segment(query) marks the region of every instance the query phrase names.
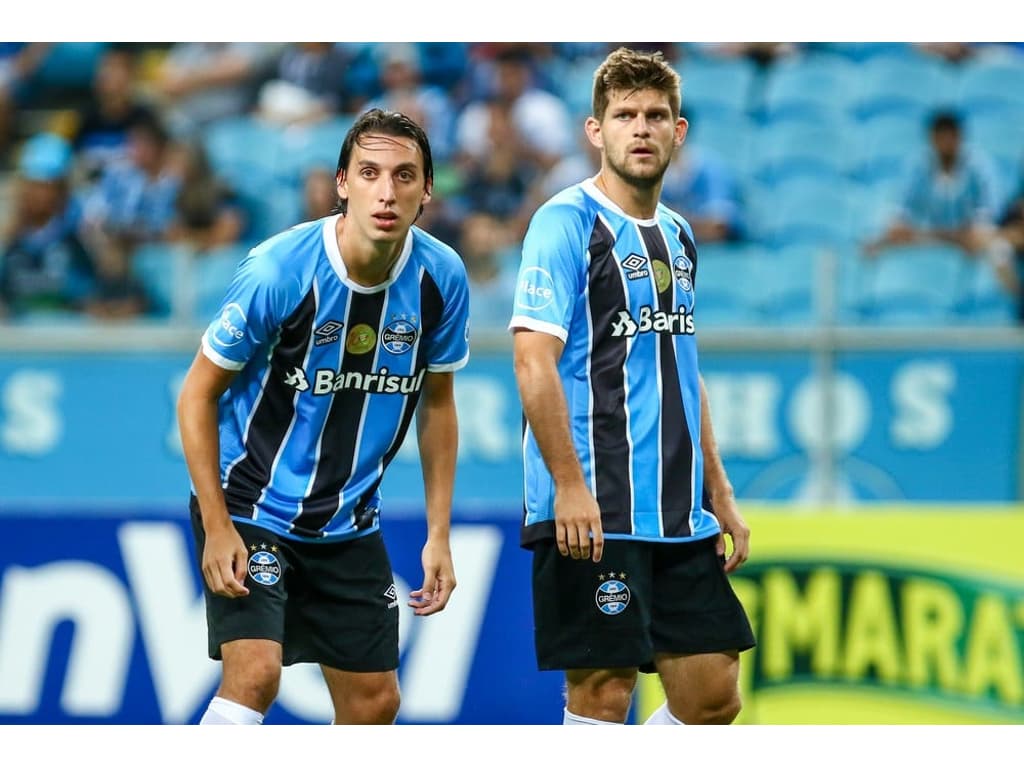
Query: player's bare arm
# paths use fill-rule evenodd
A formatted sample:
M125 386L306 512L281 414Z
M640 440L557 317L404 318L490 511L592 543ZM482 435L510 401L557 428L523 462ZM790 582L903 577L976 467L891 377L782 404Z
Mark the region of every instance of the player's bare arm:
M557 367L564 346L561 340L549 334L520 329L514 335L514 367L520 397L528 423L556 487L554 506L556 543L561 554L577 559L592 558L595 563L602 558L604 541L600 509L586 482L571 438L567 406Z
M219 399L237 373L217 366L199 350L184 381L177 404L178 421L186 463L195 488L205 534L205 544L202 556L202 571L207 584L214 593L228 597L246 596L250 591L244 586L247 560L247 553L242 540L230 519L220 482L219 459L219 434L217 408Z
M454 374L450 373L427 373L417 415L417 432L424 482L428 533L421 557L424 576L422 587L411 592L409 604L417 615L430 615L444 609L456 585L456 581L449 543L450 521L458 441L457 418L453 387Z
M713 431L710 409L703 377L700 377L701 425L701 448L704 461L704 483L710 497L714 511L722 529L718 543L718 554L724 554L726 550L724 537L728 535L732 541L733 549L725 565L726 572L733 572L749 558L750 531L738 509L733 490L720 457Z

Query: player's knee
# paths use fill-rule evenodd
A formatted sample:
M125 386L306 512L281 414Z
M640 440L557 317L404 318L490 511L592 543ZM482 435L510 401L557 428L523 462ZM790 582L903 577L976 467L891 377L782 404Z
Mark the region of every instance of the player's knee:
M397 686L388 685L362 692L352 701L348 703L348 719L355 724L392 724L396 720L400 705L400 694ZM338 722L343 721L339 717Z
M220 689L227 698L265 713L276 698L279 690L281 670L279 666L271 662L258 660L257 659L241 673L225 679Z
M723 725L732 723L738 715L742 708L742 701L738 690L734 688L730 690L721 691L717 695L705 696L684 720L688 724Z
M597 673L578 681L570 681L567 698L567 708L575 715L608 722L624 722L628 714L636 681L636 674L619 674Z

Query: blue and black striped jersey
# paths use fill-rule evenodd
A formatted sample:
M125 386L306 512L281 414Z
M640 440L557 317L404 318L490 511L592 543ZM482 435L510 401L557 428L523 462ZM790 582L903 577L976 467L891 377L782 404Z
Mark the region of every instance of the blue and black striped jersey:
M587 481L602 511L602 527L607 538L684 541L716 535L720 528L703 495L703 460L700 448L700 396L694 318L694 288L698 257L689 223L662 204L650 221L629 217L588 179L554 196L533 215L525 240L509 329L524 328L553 335L566 342L558 366L568 407L572 438ZM529 425L524 423L524 510L522 542L525 546L553 533L554 485Z
M384 471L401 446L415 410L426 373L459 370L468 360L468 290L465 268L456 251L414 226L386 282L369 288L350 280L339 250L335 230L337 215L295 226L259 245L240 263L218 314L203 336L202 350L217 366L240 371L219 403L221 478L230 515L286 535L337 540L371 532L379 527L380 485Z

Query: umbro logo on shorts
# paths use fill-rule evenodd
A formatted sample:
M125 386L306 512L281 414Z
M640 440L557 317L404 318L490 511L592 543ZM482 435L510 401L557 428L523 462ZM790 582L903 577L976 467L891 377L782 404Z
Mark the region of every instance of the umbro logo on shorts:
M393 582L384 593L384 595L389 601L387 606L389 609L398 606L397 593L397 588Z

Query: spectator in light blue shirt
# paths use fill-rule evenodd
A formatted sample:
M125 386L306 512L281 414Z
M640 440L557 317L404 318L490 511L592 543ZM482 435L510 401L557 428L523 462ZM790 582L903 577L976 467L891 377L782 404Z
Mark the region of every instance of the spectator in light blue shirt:
M992 234L996 203L995 176L987 160L979 154L963 147L960 117L952 112L943 111L934 115L930 122L930 150L910 171L899 211L881 238L868 244L866 251L872 255L887 246L934 240L952 243L962 248L967 255L976 255L985 247Z

